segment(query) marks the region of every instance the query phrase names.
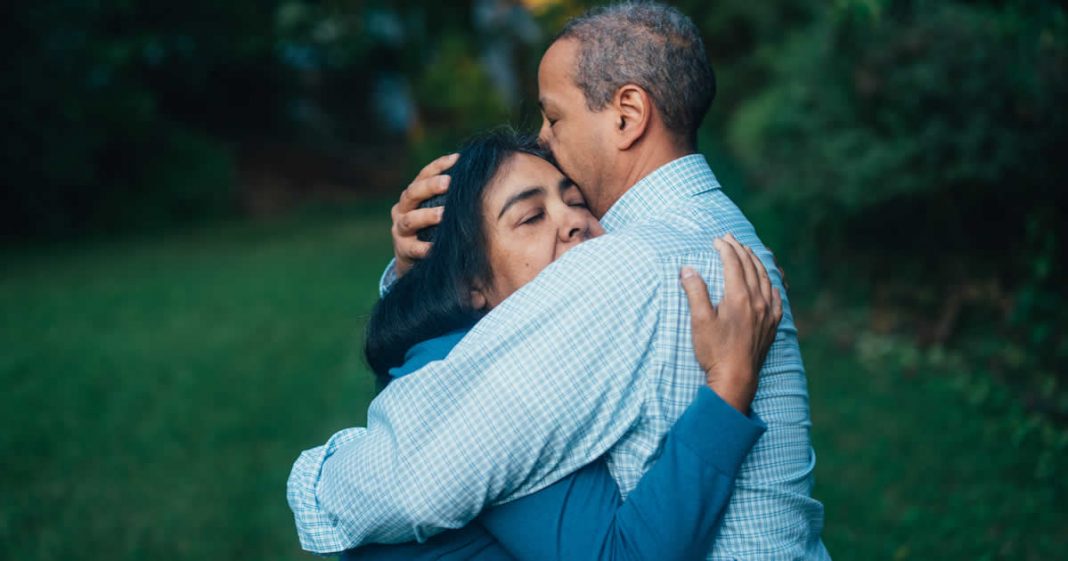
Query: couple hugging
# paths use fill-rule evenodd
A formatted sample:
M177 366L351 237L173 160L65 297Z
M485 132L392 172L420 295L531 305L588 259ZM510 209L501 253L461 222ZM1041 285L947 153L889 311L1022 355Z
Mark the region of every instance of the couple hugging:
M288 480L288 498L304 550L356 559L828 559L820 538L824 509L811 496L813 465L806 380L791 313L774 260L736 206L724 195L705 158L695 153L696 131L716 92L714 80L697 27L676 9L655 3L624 3L594 10L569 22L539 62L538 83L543 123L537 140L502 129L474 138L459 153L431 162L407 188L393 212L394 262L382 278L382 296L367 326L366 357L384 387L368 410L367 427L346 429L298 457Z

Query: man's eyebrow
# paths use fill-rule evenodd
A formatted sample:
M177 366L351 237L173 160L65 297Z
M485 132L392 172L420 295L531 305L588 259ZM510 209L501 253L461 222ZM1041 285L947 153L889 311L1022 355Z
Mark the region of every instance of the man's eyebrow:
M510 197L503 206L497 218L498 221L510 207L517 203L531 198L536 196L545 194L545 188L538 186L532 186Z

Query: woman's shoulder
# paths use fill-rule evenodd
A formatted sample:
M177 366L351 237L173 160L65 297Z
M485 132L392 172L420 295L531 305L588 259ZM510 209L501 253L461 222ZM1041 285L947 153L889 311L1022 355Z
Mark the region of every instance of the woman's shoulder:
M414 372L429 363L444 359L468 332L471 328L462 328L418 343L409 348L405 355L404 363L397 367L389 369L389 373L392 378L398 378Z

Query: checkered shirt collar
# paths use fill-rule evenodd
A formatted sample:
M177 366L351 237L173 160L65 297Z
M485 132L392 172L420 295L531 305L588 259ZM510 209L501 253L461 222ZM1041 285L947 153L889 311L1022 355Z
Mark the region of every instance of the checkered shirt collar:
M677 205L696 195L718 189L720 185L703 155L699 154L691 154L672 161L656 169L625 192L600 220L604 228L610 232L639 222Z

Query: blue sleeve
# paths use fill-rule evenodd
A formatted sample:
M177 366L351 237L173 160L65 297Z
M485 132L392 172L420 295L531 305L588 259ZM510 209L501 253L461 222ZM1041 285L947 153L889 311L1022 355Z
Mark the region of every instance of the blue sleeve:
M446 531L438 534L423 543L412 542L388 545L382 544L371 544L343 552L339 561L516 561L480 524L472 523L460 529Z
M603 459L599 460L539 492L487 510L476 520L513 556L520 561L617 560L659 559L664 561L701 559L708 550L731 495L734 479L739 467L766 427L758 418L747 418L727 404L707 387L701 387L697 397L667 435L662 453L624 503Z

